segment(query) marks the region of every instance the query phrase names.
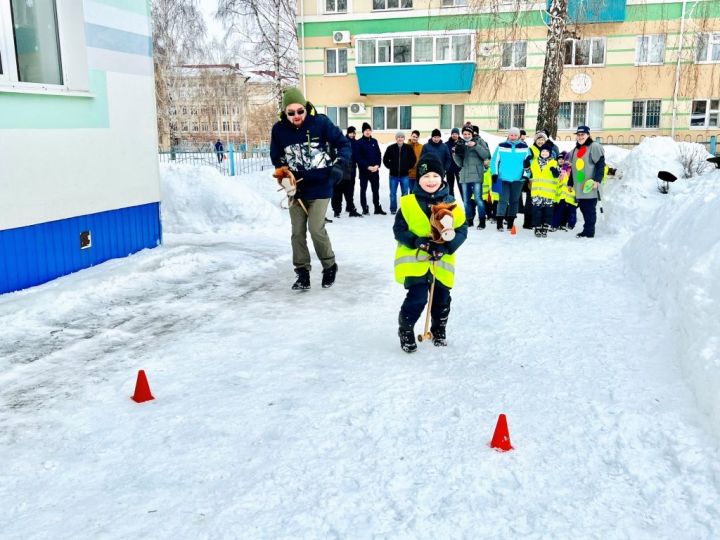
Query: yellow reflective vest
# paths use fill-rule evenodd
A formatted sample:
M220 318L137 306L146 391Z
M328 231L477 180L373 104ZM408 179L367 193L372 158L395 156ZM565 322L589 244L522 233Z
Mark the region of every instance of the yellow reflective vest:
M483 188L482 192L483 196L483 201L488 201L492 203L499 201L499 194L493 191L492 190L492 177L491 170L488 168L485 173L483 179Z
M562 172L558 180L558 195L557 200L558 202L563 201L573 206L577 206L574 188L568 185L569 181L569 174L564 174Z
M556 160L552 159L548 160L546 166L541 170L538 160L534 159L531 163L530 169L531 171L531 197L541 197L556 202L558 201L557 195L558 193L558 179L554 177L551 171L551 167L559 168Z
M428 271L432 272L439 281L449 289L454 285L455 263L455 254L445 254L440 260L433 262L429 261L429 253L417 248L411 248L401 243L398 243L395 256L395 279L399 283L404 285L406 277L420 277L426 275ZM430 219L423 211L415 196L411 194L400 198L401 213L407 224L409 231L419 237L431 237ZM453 227L458 228L466 222L465 214L461 204L457 204L453 212Z

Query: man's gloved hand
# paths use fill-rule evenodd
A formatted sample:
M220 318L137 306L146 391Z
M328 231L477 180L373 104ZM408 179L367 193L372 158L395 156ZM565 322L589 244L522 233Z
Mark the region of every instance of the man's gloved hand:
M344 174L344 167L342 163L336 163L332 168L330 174L330 178L332 185L336 185L342 181Z
M431 240L427 237L418 237L415 242L415 247L424 251L429 252Z

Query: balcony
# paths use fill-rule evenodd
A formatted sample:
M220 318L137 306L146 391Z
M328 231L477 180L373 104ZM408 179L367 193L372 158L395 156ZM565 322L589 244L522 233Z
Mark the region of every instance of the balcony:
M356 71L360 95L368 95L452 93L467 93L471 92L476 66L474 62L456 62L444 64L414 64L367 66L357 66Z
M626 5L626 0L606 0L602 1L594 0L568 0L568 15L571 22L582 24L591 23L600 23L621 22L625 21ZM548 0L548 7L550 4L550 0Z

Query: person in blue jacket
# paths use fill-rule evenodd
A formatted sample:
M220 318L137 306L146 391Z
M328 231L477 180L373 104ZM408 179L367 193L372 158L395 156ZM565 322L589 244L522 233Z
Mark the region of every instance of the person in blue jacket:
M453 163L451 154L447 144L442 141L442 136L439 129L434 129L431 133L431 137L423 147L420 158L428 155L432 155L439 160L443 167L444 172L450 170Z
M224 155L224 147L220 139L218 139L214 145L215 150L217 158L219 163L222 162Z
M357 151L355 158L357 164L360 181L360 200L364 215L369 214L369 207L367 201L366 193L368 184L371 186L374 209L374 214L379 215L386 215L379 202L379 172L382 158L378 141L372 137L372 128L366 121L362 125L362 131L363 135L356 143L355 148Z
M520 136L520 129L513 127L508 132L507 140L499 144L496 148L491 159L491 169L493 184L493 190L500 193L500 199L497 211L496 223L498 231L503 231L503 220L507 222L508 230L512 230L517 213L521 190L528 174L524 166L526 156L531 155L527 144L519 140Z
M325 228L325 215L335 186L343 177L344 169L351 159L351 143L327 116L317 113L312 104L306 100L299 88L289 87L283 91L281 119L272 127L270 149L271 161L276 168L288 167L298 181L293 199L303 203L291 205L289 210L292 228L291 242L293 254L293 263L297 277L292 287L295 291L310 289L311 260L306 237L309 228L315 250L323 268L322 287L327 288L334 283L338 267L329 237Z

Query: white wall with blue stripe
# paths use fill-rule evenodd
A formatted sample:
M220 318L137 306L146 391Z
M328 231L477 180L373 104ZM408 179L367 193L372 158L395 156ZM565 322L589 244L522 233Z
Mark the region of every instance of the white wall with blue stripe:
M0 294L30 287L107 260L157 246L161 241L159 176L157 158L157 138L149 6L146 0L56 0L58 31L64 76L64 85L40 85L0 79ZM7 58L10 42L0 29L0 58Z

